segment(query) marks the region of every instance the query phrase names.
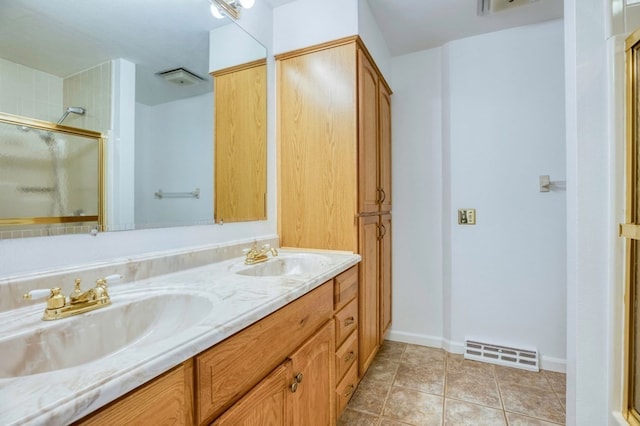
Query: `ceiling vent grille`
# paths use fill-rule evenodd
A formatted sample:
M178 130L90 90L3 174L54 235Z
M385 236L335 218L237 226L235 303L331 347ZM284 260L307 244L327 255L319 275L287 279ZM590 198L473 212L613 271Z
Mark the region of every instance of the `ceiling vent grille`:
M491 363L499 365L515 367L531 371L539 371L539 358L537 350L528 350L479 342L466 339L465 343L464 358L467 359Z
M205 80L203 78L195 74L184 68L178 68L170 70L161 72L155 74L165 79L168 82L181 86L188 86L196 84Z
M506 10L515 8L539 1L540 0L478 0L478 10L477 12L479 16L491 14Z

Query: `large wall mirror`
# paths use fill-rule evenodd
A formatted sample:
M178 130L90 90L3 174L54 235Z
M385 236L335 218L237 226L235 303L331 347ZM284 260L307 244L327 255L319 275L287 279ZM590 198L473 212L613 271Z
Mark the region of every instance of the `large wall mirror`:
M233 97L226 96L226 106L214 105L214 78L212 72L266 59L266 49L229 18L218 20L210 15L208 0L161 0L157 1L97 0L82 2L67 0L14 0L0 2L0 113L56 124L64 116L60 125L100 133L105 137L104 198L104 230L120 230L213 223L215 199L214 158L215 110L233 110ZM266 188L244 187L227 189L242 193L242 197L264 199ZM264 116L250 120L260 126L259 135L266 140L266 111ZM261 154L254 158L254 167L266 169L266 155ZM266 84L258 83L251 90L260 87L262 99L266 102ZM48 193L42 191L35 196L46 197ZM235 221L233 217L224 217L225 222ZM5 230L0 224L0 239Z

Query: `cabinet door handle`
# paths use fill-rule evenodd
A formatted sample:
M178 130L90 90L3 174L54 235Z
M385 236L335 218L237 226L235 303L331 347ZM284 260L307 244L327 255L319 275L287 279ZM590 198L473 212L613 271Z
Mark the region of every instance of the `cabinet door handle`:
M381 205L385 200L386 198L386 194L383 188L381 188L379 189L382 195L380 202Z
M355 358L355 353L354 351L350 351L344 358L344 363L349 362Z
M382 200L382 195L381 188L377 187L379 188L376 188L376 204L381 204Z
M290 390L293 394L294 393L296 392L298 387L298 383L296 382L295 381L292 385L291 383Z
M351 325L355 323L355 319L352 315L351 317L346 318L344 322L344 326L346 327Z
M377 240L381 240L382 238L382 230L381 225L377 224L376 223L377 229Z
M380 239L384 238L384 237L386 234L386 228L382 223L380 226L382 229L382 233Z
M355 386L351 384L344 394L344 397L349 397L353 392L355 388Z
M296 383L301 383L303 379L303 375L300 371L300 373L296 374L294 378Z

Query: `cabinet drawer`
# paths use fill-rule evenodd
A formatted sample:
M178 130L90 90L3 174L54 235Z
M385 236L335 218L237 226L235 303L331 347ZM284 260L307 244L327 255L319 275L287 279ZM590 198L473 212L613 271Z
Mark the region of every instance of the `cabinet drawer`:
M358 266L356 265L337 276L334 280L334 308L336 311L340 309L357 295L358 285Z
M336 347L342 345L346 338L357 328L358 322L358 306L357 299L354 299L342 309L335 314L336 322Z
M197 390L198 388L197 413L198 425L216 417L238 400L277 366L321 326L332 317L332 281L329 281L311 292L225 340L199 355L195 359Z
M336 389L336 404L337 414L336 418L339 418L355 391L358 384L357 369L357 363L354 363L348 371L343 380L338 385Z
M339 382L353 364L356 363L358 353L357 336L357 332L353 332L346 340L344 344L337 349L335 356L336 358L335 362L336 368L336 382Z

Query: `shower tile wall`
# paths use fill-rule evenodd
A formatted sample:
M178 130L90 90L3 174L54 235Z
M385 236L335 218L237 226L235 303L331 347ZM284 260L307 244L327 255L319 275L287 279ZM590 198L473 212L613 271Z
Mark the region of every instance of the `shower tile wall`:
M86 112L83 116L70 113L63 123L66 125L101 132L105 134L109 131L111 119L111 62L107 62L65 78L63 86L63 108L60 113L69 106L85 108Z
M59 77L0 58L0 112L34 118L49 121L57 121L63 110L63 79Z

